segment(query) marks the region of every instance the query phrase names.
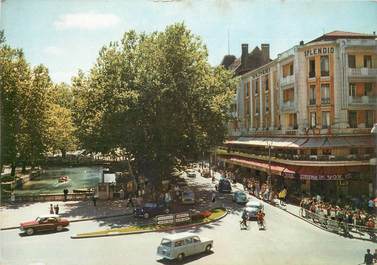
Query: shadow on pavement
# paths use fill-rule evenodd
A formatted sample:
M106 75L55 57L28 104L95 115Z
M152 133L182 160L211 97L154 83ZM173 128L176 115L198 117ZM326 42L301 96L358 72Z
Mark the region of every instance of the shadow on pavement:
M193 262L207 256L214 254L213 250L208 253L202 253L190 256L184 258L183 261L173 260L163 259L165 258L156 261L163 264L169 264L173 265L178 264L187 264L191 262Z
M26 237L41 236L45 236L53 234L60 233L68 232L70 230L67 228L63 228L62 230L58 232L56 231L40 231L36 232L32 235L27 235L26 232L20 232L19 235L21 237Z

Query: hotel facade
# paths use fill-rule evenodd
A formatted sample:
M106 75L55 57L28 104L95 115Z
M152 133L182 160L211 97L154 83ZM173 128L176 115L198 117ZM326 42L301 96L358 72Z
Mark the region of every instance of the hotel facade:
M281 54L274 60L269 59L269 44L262 44L261 54L268 58L250 66L246 64L249 56L246 43L242 45L242 54L240 59L231 58L224 66L233 71L239 83L234 100L233 119L229 124L229 138L216 152L216 159L229 167L236 168L245 175L254 177L263 182L268 181L277 186L287 186L291 193L321 194L332 198L376 195L376 140L371 131L377 120L377 47L376 35L334 31L307 43L302 42Z

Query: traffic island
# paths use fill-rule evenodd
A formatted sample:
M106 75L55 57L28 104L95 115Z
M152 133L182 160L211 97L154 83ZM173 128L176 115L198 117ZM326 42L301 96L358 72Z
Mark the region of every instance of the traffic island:
M153 232L161 232L173 230L200 226L217 221L223 218L227 215L227 210L224 208L214 208L214 209L198 212L191 215L191 221L186 223L178 224L160 224L138 225L134 225L120 228L116 228L85 233L82 233L71 236L72 239L78 239L98 237L102 237L124 235L137 234Z

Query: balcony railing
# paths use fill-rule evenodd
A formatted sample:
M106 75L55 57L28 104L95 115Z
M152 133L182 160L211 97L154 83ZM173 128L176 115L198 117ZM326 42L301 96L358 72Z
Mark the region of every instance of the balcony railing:
M321 98L321 104L330 104L330 98Z
M314 72L309 72L309 78L315 78L315 72L313 71Z
M329 155L319 155L299 154L285 152L273 151L271 153L271 157L277 159L295 160L308 161L314 160L321 161L364 161L369 159L373 156L370 154L346 155L347 156ZM268 160L269 155L268 151L261 150L245 149L240 147L232 148L222 147L217 148L217 154L222 155L226 154L230 155L234 155L244 157L255 158L263 160Z
M359 97L353 96L349 96L349 103L352 104L377 104L377 97L375 96L363 96Z
M280 85L282 86L286 86L294 83L295 76L293 75L295 74L287 76L286 77L282 77L280 80Z
M310 105L316 105L316 99L310 99L309 102Z
M285 101L287 102L283 102L281 106L282 111L290 111L294 110L295 105L294 102L295 101Z
M348 68L348 75L351 77L376 77L377 75L377 68Z

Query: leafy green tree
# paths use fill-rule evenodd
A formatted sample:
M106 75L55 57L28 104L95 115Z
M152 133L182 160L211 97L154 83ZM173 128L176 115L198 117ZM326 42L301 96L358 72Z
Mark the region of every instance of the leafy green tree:
M57 104L51 103L48 110L47 115L47 129L46 133L47 143L49 150L53 152L59 151L62 153L62 157L65 157L67 151L75 150L76 146L76 138L74 137L75 127L73 123L71 111L70 109L63 107Z
M12 170L11 175L15 176L15 169L17 161L21 151L20 141L24 138L22 131L24 123L24 119L23 115L25 112L23 109L25 100L24 96L29 89L30 85L30 69L24 57L22 50L18 49L14 49L4 43L2 43L0 47L0 90L0 98L1 138L1 142L0 146L1 150L1 168L4 163L8 163L12 165Z
M210 148L222 142L225 136L231 99L235 84L230 73L223 68L218 67L214 68L209 65L207 50L199 38L195 36L182 24L176 24L166 28L165 32L156 32L149 34L138 34L132 31L126 33L120 43L113 43L101 49L97 62L87 77L76 78L75 82L80 83L81 90L86 92L81 94L82 105L81 118L77 119L82 124L80 140L84 140L84 146L102 152L123 147L135 160L136 171L140 174L148 177L155 186L159 186L164 178L168 178L173 168L199 157Z

